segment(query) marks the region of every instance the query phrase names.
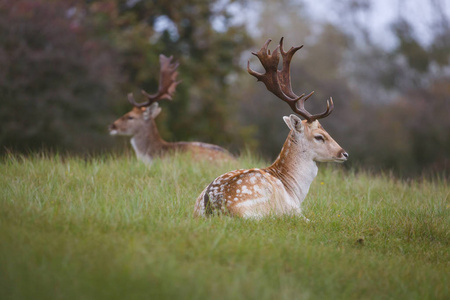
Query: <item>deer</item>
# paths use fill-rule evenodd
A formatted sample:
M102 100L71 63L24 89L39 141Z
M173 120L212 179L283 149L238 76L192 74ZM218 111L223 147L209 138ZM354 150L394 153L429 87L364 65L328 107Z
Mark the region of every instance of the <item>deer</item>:
M302 214L301 205L308 193L311 184L317 175L318 169L317 162L345 162L349 155L325 130L318 121L328 116L334 108L332 97L327 102L327 109L321 114L312 114L305 109L304 102L311 97L313 93L297 95L292 91L290 73L290 65L293 55L304 46L292 47L286 52L283 48L283 37L280 42L271 55L268 47L271 40L267 40L259 52L251 52L257 57L264 68L266 73L260 73L251 69L249 60L246 68L248 73L264 83L268 91L287 103L295 114L282 117L290 131L280 153L272 165L263 169L256 168L232 171L219 176L206 187L197 198L194 209L194 217L205 217L219 214L247 218L258 219L269 216L280 216L285 215L301 217L308 221ZM281 54L282 60L281 70L278 69Z
M173 56L167 57L161 54L159 58L160 62L160 75L158 91L154 94L149 94L144 90L140 91L146 100L142 102L136 102L132 93L128 93L128 101L133 105L133 109L112 123L109 127L109 134L113 136L119 135L132 137L130 141L138 159L149 165L150 165L155 158L162 157L178 152L191 154L195 160L234 160L234 158L228 151L221 147L216 145L198 142L169 142L164 140L161 136L156 125L155 119L161 112L158 102L164 99L171 100L178 84L181 82L176 80L178 75L177 69L180 63L176 62L172 62Z

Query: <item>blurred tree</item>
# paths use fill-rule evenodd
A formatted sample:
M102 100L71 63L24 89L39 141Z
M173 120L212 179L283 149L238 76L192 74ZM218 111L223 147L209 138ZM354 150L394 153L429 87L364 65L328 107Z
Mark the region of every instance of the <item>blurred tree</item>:
M354 141L361 141L350 145L355 149L352 158L364 166L369 166L374 169L390 169L399 174L408 175L425 173L431 170L450 175L449 161L450 133L450 124L445 116L448 112L450 100L449 80L450 52L450 16L445 11L443 1L426 1L433 17L433 22L427 25L428 40L416 33L417 23L426 24L423 20L403 13L406 2L398 1L398 17L392 21L391 28L395 41L391 46L377 44L374 37L365 33L370 32L370 22L366 22L374 2L370 0L348 0L340 2L338 10L353 15L363 15L367 17L340 20L341 27L354 37L365 36L364 43L355 43L355 47L351 49L352 56L348 56L346 72L351 86L361 97L360 110L360 121L356 121L354 128L350 134L355 137ZM350 23L357 24L347 31ZM365 5L351 5L356 3Z
M66 1L16 0L0 0L0 92L1 96L0 119L0 153L7 149L25 152L48 148L78 152L97 150L112 144L106 135L106 120L111 118L107 110L109 96L115 92L115 83L120 80L119 70L115 67L116 55L114 51L99 40L93 38L89 33L89 28L85 28L80 22L77 6L67 5Z
M399 43L397 50L400 55L404 55L407 61L409 66L413 69L421 73L425 73L428 69L430 62L430 56L417 39L414 35L414 30L409 22L403 19L400 19L392 25L393 30L395 34L398 39Z
M447 115L450 111L450 76L446 77L442 77L433 82L428 88L412 90L405 94L403 99L399 100L399 104L400 109L408 113L406 120L407 129L411 137L411 154L414 162L422 169L427 172L431 171L450 176L450 120Z

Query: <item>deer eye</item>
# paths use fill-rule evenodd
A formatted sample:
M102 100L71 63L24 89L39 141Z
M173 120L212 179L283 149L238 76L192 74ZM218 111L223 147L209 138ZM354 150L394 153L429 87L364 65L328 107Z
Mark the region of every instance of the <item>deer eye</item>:
M128 116L127 119L130 120L134 119L134 117L130 116Z
M325 138L321 135L315 135L314 138L318 141L325 142Z

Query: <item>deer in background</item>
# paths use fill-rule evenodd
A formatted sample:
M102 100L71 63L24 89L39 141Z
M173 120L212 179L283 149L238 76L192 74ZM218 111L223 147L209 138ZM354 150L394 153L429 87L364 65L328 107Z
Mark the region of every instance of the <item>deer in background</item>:
M168 142L162 139L156 126L155 119L161 111L157 101L164 99L171 100L179 81L176 82L178 63L172 63L172 56L168 58L160 54L160 79L157 93L151 95L143 90L141 92L148 99L141 103L137 103L134 98L132 93L128 94L128 100L134 106L132 110L124 115L109 126L109 131L111 135L116 135L131 136L131 144L136 154L137 158L146 163L150 164L155 157L161 157L168 154L176 152L188 152L192 155L194 159L221 160L234 159L231 154L224 149L218 146L210 144L197 142Z
M257 56L265 70L264 74L253 71L248 64L247 69L250 74L263 82L268 90L290 106L293 112L303 117L303 121L296 115L292 114L283 118L290 131L279 156L272 165L264 169L237 170L219 176L206 187L197 199L194 210L194 216L205 216L219 213L247 218L259 218L270 215L298 215L303 217L301 210L301 205L307 194L310 186L317 174L318 168L315 162L345 162L349 156L324 129L320 124L318 120L327 116L331 113L334 107L332 99L328 100L326 111L320 114L313 115L305 109L304 103L313 93L298 96L292 91L290 75L290 64L293 54L304 46L292 47L287 53L283 49L283 37L277 47L271 55L268 46L271 40L267 40L259 52L251 54ZM282 69L277 70L281 53L282 59Z

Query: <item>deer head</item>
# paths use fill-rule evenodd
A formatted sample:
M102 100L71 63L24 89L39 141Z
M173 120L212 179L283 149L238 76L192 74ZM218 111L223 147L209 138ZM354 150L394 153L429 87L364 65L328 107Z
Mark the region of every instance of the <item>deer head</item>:
M251 69L248 62L247 71L253 76L264 83L267 89L280 99L288 104L294 112L306 119L303 121L295 115L283 118L290 130L296 145L300 145L303 150L311 154L315 161L326 162L330 161L341 162L347 160L348 155L324 129L320 124L318 120L326 117L332 112L334 105L332 98L327 101L327 109L322 113L313 115L305 109L305 101L312 96L314 92L310 92L306 97L304 93L299 96L294 93L291 86L290 69L291 60L294 54L304 46L292 47L286 52L283 48L283 37L280 42L271 55L268 46L271 40L267 40L259 52L252 52L253 55L257 56L265 70L264 74L255 71ZM278 70L280 55L282 56L282 69Z
M157 103L153 103L148 107L135 107L129 112L124 115L118 119L109 127L109 131L111 135L134 136L147 127L151 126L156 128L156 125L154 119L158 116L161 111L161 109Z
M179 66L178 62L172 63L173 56L167 57L161 54L159 58L160 60L160 77L158 90L154 95L149 94L144 90L140 91L147 100L141 103L136 102L132 93L128 93L128 101L134 106L132 110L121 117L108 127L111 135L118 135L133 136L142 130L147 129L148 126L153 126L156 131L156 126L154 123L154 119L158 116L161 111L157 101L163 100L164 99L171 100L176 88L176 86L181 82L176 80L178 73L176 70Z

